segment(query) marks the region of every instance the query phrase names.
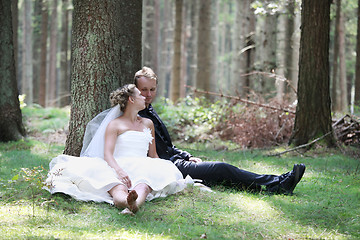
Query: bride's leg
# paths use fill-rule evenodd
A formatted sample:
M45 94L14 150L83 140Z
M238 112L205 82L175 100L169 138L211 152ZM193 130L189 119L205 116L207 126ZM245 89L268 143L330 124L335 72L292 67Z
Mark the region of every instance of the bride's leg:
M114 203L117 208L125 208L129 207L127 201L128 192L128 188L124 185L121 184L117 185L110 190L109 189L109 193L113 198Z
M128 198L128 203L130 210L134 213L136 213L140 207L145 201L147 196L152 190L147 184L142 183L137 185L136 185L134 189L131 191L130 192ZM135 198L135 193L138 196L136 197Z

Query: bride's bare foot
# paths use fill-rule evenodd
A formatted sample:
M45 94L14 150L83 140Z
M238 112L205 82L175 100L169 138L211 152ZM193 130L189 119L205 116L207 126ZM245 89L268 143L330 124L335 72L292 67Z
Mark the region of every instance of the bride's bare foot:
M129 210L134 213L136 213L139 209L136 203L136 201L138 197L138 195L136 191L135 190L131 190L128 195L127 198L127 202L129 206Z

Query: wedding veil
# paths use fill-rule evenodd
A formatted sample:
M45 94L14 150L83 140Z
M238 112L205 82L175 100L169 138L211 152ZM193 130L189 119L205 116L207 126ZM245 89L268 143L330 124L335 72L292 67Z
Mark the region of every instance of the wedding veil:
M83 145L80 155L80 157L98 157L104 159L104 151L105 131L108 124L114 119L122 115L123 114L121 110L119 105L117 105L100 113L95 117L87 124L84 136Z

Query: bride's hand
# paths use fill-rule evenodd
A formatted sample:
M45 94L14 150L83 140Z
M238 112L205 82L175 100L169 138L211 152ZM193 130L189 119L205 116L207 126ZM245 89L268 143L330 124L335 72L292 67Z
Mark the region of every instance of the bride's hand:
M118 177L123 184L129 188L132 186L131 180L130 179L126 172L121 169L117 170L116 172L118 175Z

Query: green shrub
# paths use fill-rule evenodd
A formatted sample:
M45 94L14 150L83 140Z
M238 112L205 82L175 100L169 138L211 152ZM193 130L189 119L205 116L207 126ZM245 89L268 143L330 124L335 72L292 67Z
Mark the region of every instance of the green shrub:
M169 99L162 98L154 104L154 107L167 127L173 140L180 139L191 142L196 141L206 141L207 139L212 137L211 132L226 114L228 108L224 101L219 101L212 103L204 98L192 98L189 96L179 101L177 104L173 104Z

